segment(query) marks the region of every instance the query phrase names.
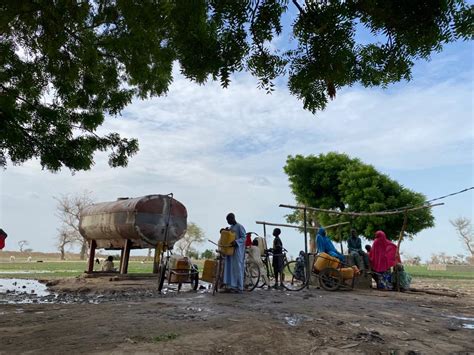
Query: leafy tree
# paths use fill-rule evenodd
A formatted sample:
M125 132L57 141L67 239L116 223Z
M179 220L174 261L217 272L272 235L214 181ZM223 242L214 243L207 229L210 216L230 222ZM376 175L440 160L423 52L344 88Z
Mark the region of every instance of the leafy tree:
M189 251L188 249L187 255L189 258L194 259L194 260L199 259L199 252L196 250L192 248Z
M203 83L210 79L219 81L223 87L228 87L232 73L246 70L258 79L260 87L270 92L274 89L273 81L281 76L288 80L289 91L303 101L304 108L313 112L324 108L339 88L357 83L366 86L386 86L391 83L410 79L414 59L428 59L431 53L440 51L444 44L460 39L473 39L473 7L462 0L373 1L365 0L304 1L270 0L235 1L231 0L155 1L106 1L100 0L52 2L48 0L24 1L4 0L0 7L0 165L6 166L8 158L16 165L38 157L43 167L52 171L66 167L74 171L91 169L95 151L111 151L108 162L112 166L127 166L128 158L138 151L137 139L122 138L118 133L99 134L98 130L107 115L117 116L134 97L143 98L165 95L172 80L172 63L179 63L183 75L191 81ZM282 18L287 12L296 19L287 28ZM288 38L281 47L275 46L275 39L281 35ZM359 30L365 30L371 38L360 40Z
M466 217L459 217L454 220L450 220L450 223L454 226L456 230L459 235L459 238L463 245L470 254L470 257L474 257L474 236L472 224L470 219Z
M190 222L188 225L186 233L182 239L175 243L174 248L182 255L191 257L190 253L197 253L192 247L193 245L198 244L204 242L205 238L204 233L200 227L194 223ZM195 257L198 258L199 254Z
M214 259L216 255L215 254L212 250L208 249L205 250L205 251L201 253L201 259Z
M20 252L24 252L24 248L29 245L29 242L26 240L21 240L18 242L19 250Z
M61 223L60 232L58 236L58 247L61 253L61 244L63 249L66 244L80 244L80 259L84 260L86 256L88 244L86 239L82 237L79 231L80 213L83 208L92 204L93 200L89 191L85 191L81 194L77 195L62 195L59 197L54 197L57 202L57 211L56 216L60 219Z
M365 164L344 154L334 153L311 155L306 157L299 155L288 157L286 165L284 169L289 178L291 188L297 203L308 206L350 212L373 212L396 209L408 206L422 205L426 200L422 194L411 191L385 175L377 171L373 166ZM368 239L373 239L375 231L379 229L384 230L388 238L393 239L397 238L403 223L403 214L384 216L349 217L325 213L315 213L310 216L322 225L328 225L345 221L351 223L341 229L341 234L348 237L350 228L354 228ZM424 229L434 225L434 219L429 208L408 213L407 236L412 236ZM296 212L287 217L290 223L303 221L301 212Z

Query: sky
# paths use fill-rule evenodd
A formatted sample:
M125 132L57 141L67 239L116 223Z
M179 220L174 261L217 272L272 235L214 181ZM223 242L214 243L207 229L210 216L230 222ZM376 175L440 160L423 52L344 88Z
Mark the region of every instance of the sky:
M459 42L445 47L444 51L433 55L431 60L416 62L412 81L395 84L386 89L355 86L341 90L325 110L314 115L304 110L301 102L289 94L284 81L279 81L271 96L257 89L257 80L246 73L235 75L229 89L223 89L215 82L200 86L188 81L179 74L179 68L174 68L174 81L166 97L134 101L117 117L110 117L100 129L100 133L117 132L124 136L139 138L140 152L130 160L128 168L109 168L105 153L96 154L94 167L89 171L72 174L67 168L58 173L42 170L38 161L30 161L20 166L8 165L6 170L0 171L0 225L8 234L6 250L18 250L18 241L25 239L34 251L55 251L59 225L54 197L89 191L96 202L113 201L118 197L173 193L188 209L188 220L203 228L206 238L217 241L219 228L226 226L225 215L232 211L247 230L262 234L262 227L254 222L259 220L285 224L285 215L291 212L277 205L296 203L283 170L287 156L297 154L308 155L336 151L361 160L413 190L424 194L430 199L474 185L473 145L474 139L473 98L473 43ZM473 190L444 200L446 205L434 208L435 227L421 232L411 241L404 241L401 248L404 253L427 260L434 253L444 252L451 255L466 253L449 220L462 216L473 219ZM294 257L304 246L302 235L293 229L284 229L282 235L284 245ZM198 249L213 248L209 243L203 243Z

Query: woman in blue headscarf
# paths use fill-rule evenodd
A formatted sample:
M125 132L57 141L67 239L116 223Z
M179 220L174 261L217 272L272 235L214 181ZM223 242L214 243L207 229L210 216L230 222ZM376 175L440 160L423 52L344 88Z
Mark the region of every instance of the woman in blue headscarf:
M325 228L321 227L320 227L316 236L316 240L317 250L318 253L324 253L322 252L329 254L329 255L337 258L342 262L346 261L345 260L344 256L340 253L338 252L330 239L326 234Z

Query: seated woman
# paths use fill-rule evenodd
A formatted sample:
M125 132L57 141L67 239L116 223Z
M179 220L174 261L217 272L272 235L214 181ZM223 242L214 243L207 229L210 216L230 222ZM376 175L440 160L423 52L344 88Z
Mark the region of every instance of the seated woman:
M317 250L318 253L323 253L323 252L337 258L342 262L346 261L345 260L344 255L338 252L330 239L326 234L325 228L321 227L320 227L316 236L316 240Z
M398 253L396 244L388 240L384 232L379 230L375 234L375 239L369 254L369 258L372 270L377 273L374 277L377 284L377 288L382 289L389 288L391 287L390 268L401 262Z

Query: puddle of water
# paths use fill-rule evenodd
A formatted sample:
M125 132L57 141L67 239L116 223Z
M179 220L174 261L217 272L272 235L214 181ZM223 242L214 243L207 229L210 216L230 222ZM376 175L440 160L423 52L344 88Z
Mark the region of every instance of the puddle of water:
M305 321L310 320L313 318L303 315L288 315L290 316L285 316L284 319L287 324L291 326L296 326Z
M457 320L466 321L470 322L468 323L461 323L461 327L465 329L470 329L474 330L474 318L459 316L450 316L450 318L459 319Z
M47 287L36 280L20 279L2 279L0 282L0 294L8 294L12 293L17 294L28 294L35 295L39 297L42 297L50 295L50 293L47 289Z

